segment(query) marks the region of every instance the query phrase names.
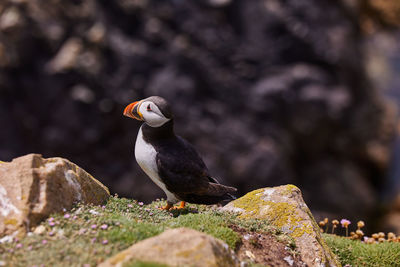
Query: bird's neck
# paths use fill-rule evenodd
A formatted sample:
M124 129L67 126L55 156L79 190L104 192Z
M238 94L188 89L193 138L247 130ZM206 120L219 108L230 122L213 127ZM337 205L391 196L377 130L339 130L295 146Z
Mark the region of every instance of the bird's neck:
M142 127L141 126L144 140L149 143L153 143L164 139L167 139L175 137L175 134L173 128L173 121L172 119L159 127L152 127L144 123Z

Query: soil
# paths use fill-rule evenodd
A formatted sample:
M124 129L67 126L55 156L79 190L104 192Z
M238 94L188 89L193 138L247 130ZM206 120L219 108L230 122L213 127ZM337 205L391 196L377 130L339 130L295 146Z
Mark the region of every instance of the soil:
M284 243L277 240L276 236L270 233L266 233L252 232L234 225L230 228L241 235L241 243L236 250L236 254L241 261L250 262L267 266L288 266L292 267L301 266L307 266L301 259L300 255L296 254L295 250L285 245Z

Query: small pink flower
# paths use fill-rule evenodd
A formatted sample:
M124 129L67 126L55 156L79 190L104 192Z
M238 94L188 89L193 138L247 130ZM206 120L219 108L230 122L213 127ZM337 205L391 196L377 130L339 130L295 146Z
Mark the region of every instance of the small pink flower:
M92 243L96 242L97 238L92 238L91 240L91 244Z
M150 211L149 216L152 216L154 214L151 212Z
M145 204L143 202L139 202L138 204L139 206L143 206Z
M103 246L104 245L108 244L108 239L107 241L106 239L102 241Z
M55 232L53 231L51 231L47 234L50 236L54 236Z
M49 221L48 225L49 223L49 226L53 227L55 224L55 222L53 221Z
M22 248L23 245L20 243L19 242L16 246L17 249Z
M97 225L96 224L92 224L91 227L91 229L96 229L97 227Z
M32 246L31 245L27 247L27 251L28 249L29 251L32 250Z
M348 225L352 224L350 223L352 222L346 219L342 219L340 222L343 228L344 227L348 227Z
M134 206L131 204L126 205L130 208L132 208Z
M107 207L104 205L100 207L103 209L105 209Z
M42 244L44 244L44 245L48 243L48 242L45 238L43 241L42 239Z
M73 217L73 220L76 220L78 218L75 214Z
M68 213L64 215L65 216L63 217L67 219L71 217L70 214L69 215Z
M54 218L52 217L51 216L48 220L49 222L54 221Z
M103 226L102 224L100 228L104 230L105 230L109 227L108 226L107 224L103 224Z

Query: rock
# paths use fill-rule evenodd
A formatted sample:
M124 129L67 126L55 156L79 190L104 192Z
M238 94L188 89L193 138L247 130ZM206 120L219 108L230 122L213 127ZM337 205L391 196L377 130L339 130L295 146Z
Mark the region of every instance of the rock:
M369 19L374 21L377 24L389 25L394 26L400 26L400 2L398 1L373 0L368 0L364 2L361 8L361 12L365 13L365 14ZM371 10L375 10L375 12L370 12ZM365 21L364 24L368 24Z
M232 1L230 0L209 0L207 1L210 6L215 7L224 7L230 4L231 4Z
M277 187L260 189L253 191L238 199L231 202L222 209L228 211L239 212L241 218L254 218L267 220L275 227L294 238L302 259L308 266L341 266L321 236L320 230L309 209L302 198L301 192L295 185L287 185Z
M21 15L18 10L17 8L13 7L10 8L4 11L0 18L0 30L5 31L7 31L14 28L19 26L22 24L22 20Z
M69 209L77 202L90 203L95 205L99 205L105 202L109 196L109 192L107 188L85 171L73 163L63 158L52 158L44 159L41 155L35 154L30 154L14 159L8 163L0 163L0 236L16 232L20 235L25 234L27 230L35 226L50 214L56 212L60 212L64 209Z
M41 225L38 226L38 228L37 226L33 232L34 233L40 235L42 235L46 230L45 226Z
M99 265L99 267L120 266L124 263L135 260L147 261L175 266L197 266L201 267L214 266L239 266L239 263L233 253L225 243L208 235L191 229L182 228L168 230L159 235L140 242L121 252Z
M52 60L48 63L47 68L50 72L61 72L70 69L74 67L77 61L78 56L82 49L82 43L79 39L75 38L70 38L70 39L66 41Z

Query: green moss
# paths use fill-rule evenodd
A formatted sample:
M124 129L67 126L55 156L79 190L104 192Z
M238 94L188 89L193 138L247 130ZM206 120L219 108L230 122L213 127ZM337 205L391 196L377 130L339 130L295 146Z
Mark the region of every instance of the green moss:
M400 243L395 243L387 242L375 244L367 244L346 238L328 234L322 234L327 244L338 257L342 265L348 264L352 266L358 266L373 267L378 266L383 267L388 266L400 266Z
M171 221L168 225L170 228L185 227L191 228L211 235L226 242L231 248L235 248L237 243L240 241L238 234L228 227L227 221L223 216L213 215L206 213L200 214L190 214L183 216L178 217L176 220Z
M17 247L17 242L0 244L0 261L4 261L7 266L28 266L44 264L46 266L81 266L86 263L94 266L139 241L159 234L169 228L187 227L204 232L222 240L234 250L240 239L239 235L230 228L231 224L253 231L267 231L271 229L265 221L253 219L249 220L240 219L234 214L221 212L210 207L201 205L192 205L181 211L174 210L170 212L162 211L156 208L166 203L159 201L146 205L141 205L136 201L111 196L105 207L80 204L69 213L69 218L64 218L64 214L52 214L56 226L50 226L48 219L41 224L47 229L43 235L34 234L26 237L20 241L22 247ZM101 225L107 225L106 229L102 229Z

